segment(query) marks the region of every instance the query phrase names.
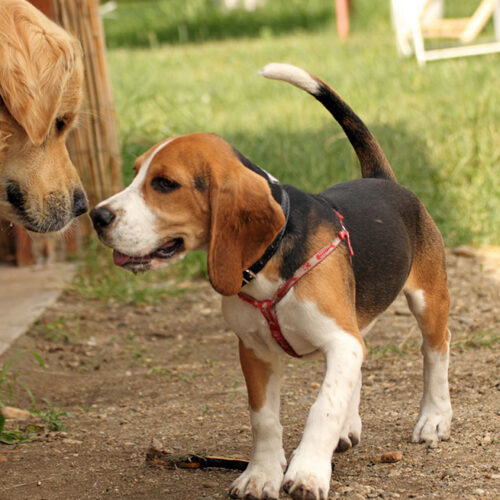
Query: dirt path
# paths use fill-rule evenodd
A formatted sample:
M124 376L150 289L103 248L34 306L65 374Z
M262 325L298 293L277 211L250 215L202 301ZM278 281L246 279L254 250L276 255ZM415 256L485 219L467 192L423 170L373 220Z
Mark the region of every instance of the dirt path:
M218 310L219 299L204 282L191 291L157 306L112 306L84 300L74 292L66 292L33 329L0 358L4 362L18 350L31 347L41 353L48 364L44 370L26 356L22 362L22 380L38 398L48 398L53 405L73 414L64 421L64 430L16 447L0 445L0 499L206 499L224 498L237 472L218 470L203 471L167 470L145 466L145 452L153 436L161 438L174 453L207 452L214 455L249 457L250 431L245 390L237 359L236 338L226 327ZM453 300L450 326L454 335L450 375L454 417L452 439L433 451L408 442L416 419L422 384L418 333L401 297L379 321L368 337L369 353L363 371L361 414L364 426L361 444L355 449L336 457L330 497L365 498L500 498L500 420L499 335L500 301L499 286L477 258L449 256L449 274ZM320 383L324 363L287 360L283 383L282 418L286 453L290 453L299 441L305 419ZM381 453L402 450L404 459L394 464L376 463ZM27 407L28 402L20 392L14 404Z

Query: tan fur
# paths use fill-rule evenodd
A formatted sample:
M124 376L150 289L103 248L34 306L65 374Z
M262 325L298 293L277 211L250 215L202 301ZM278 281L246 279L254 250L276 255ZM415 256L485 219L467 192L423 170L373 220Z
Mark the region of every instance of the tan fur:
M26 226L26 221L7 201L6 189L9 182L14 182L18 185L25 199L25 208L33 230L42 232L53 227L49 207L68 223L72 220L72 200L75 190L83 190L75 168L69 158L65 143L68 132L75 122L81 102L83 71L80 46L77 41L25 0L0 0L0 215ZM62 120L65 124L62 131L58 132L55 126L56 120Z
M240 362L246 383L250 408L255 412L262 408L266 400L266 391L268 382L273 370L270 364L258 358L255 354L253 350L249 349L239 339L239 350Z
M407 293L408 304L418 322L425 340L431 348L444 352L448 349L450 336L447 326L449 313L450 299L447 282L444 247L442 237L427 212L423 210L422 214L423 222L423 230L426 234L425 247L417 247L409 277L405 285L405 292L423 290L425 302L425 308L423 312L419 311L412 302L411 295Z
M364 348L364 343L359 330L355 307L355 285L353 272L349 262L348 251L344 243L340 244L333 253L305 276L297 282L294 288L296 297L300 300L314 302L320 311L327 316L333 319L338 326L355 337ZM309 246L314 249L313 253L331 243L334 238L331 228L321 226L312 239Z

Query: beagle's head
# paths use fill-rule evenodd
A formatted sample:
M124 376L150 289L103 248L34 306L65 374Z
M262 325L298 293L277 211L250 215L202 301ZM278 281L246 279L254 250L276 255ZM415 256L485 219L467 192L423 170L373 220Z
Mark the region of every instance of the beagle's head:
M64 229L75 217L87 211L87 200L76 170L69 157L66 147L67 134L77 119L82 94L83 70L81 48L77 41L25 0L1 0L0 5L0 215L20 224L34 232L50 232Z
M99 204L90 214L95 228L102 242L114 249L114 263L134 272L156 269L180 260L189 250L204 249L208 250L208 272L213 287L222 295L233 295L241 288L242 272L258 260L286 223L279 203L273 197L269 179L244 165L241 158L227 142L214 134L197 133L168 139L154 146L137 160L134 167L136 174L131 184L124 190Z

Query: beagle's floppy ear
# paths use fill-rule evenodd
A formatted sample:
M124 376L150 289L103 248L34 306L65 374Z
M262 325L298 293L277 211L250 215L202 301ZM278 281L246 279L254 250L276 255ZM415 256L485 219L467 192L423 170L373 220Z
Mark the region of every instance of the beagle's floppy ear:
M45 140L56 117L61 101L61 97L69 78L77 71L81 71L79 58L81 50L77 41L27 2L18 3L6 2L0 8L0 96L10 114L22 127L33 144L39 145Z
M217 292L226 296L236 294L242 286L242 273L262 256L267 248L279 233L285 224L285 217L280 206L273 198L268 183L264 178L248 169L236 160L237 168L231 169L231 175L226 175L221 179L217 175L213 176L210 191L211 223L208 254L208 271L211 284Z

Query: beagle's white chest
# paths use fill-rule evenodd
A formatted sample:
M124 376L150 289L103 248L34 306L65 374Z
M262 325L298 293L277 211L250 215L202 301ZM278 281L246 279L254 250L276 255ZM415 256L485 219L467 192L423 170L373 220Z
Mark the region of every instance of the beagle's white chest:
M299 355L305 355L313 353L321 344L321 338L333 327L331 319L324 316L313 302L299 300L292 289L276 304L276 311L281 333L286 340ZM222 313L227 323L248 348L252 349L258 356L266 357L272 354L284 354L283 350L273 337L268 323L260 309L248 303L237 296L231 296L222 298ZM259 275L256 280L245 288L245 293L258 300L266 300L274 296L279 284L272 283Z

